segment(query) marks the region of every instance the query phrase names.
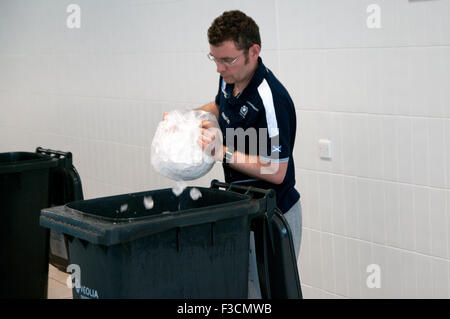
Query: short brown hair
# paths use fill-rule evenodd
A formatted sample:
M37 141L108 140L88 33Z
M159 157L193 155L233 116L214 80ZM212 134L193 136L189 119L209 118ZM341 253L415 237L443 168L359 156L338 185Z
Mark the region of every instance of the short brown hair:
M208 39L210 44L214 46L220 45L223 42L229 40L233 40L236 46L240 50L247 50L254 44L261 46L261 40L258 26L253 19L242 12L237 10L223 12L223 14L215 19L208 30Z

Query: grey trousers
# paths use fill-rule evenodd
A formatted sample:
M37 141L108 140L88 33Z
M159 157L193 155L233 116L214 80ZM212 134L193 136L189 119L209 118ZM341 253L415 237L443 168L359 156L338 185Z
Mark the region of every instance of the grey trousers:
M291 230L294 245L294 249L296 254L297 260L299 255L301 243L302 227L302 213L301 202L300 200L295 204L293 205L289 211L284 214L284 216L288 223ZM249 268L248 285L248 299L261 299L261 295L260 290L255 251L254 233L252 231L250 235Z

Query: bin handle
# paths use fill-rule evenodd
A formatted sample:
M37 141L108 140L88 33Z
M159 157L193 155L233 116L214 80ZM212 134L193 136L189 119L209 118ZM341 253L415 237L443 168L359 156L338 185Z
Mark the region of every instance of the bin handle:
M275 200L276 192L272 189L264 189L258 188L251 186L245 186L233 184L225 183L221 182L216 179L211 181L211 188L217 189L224 188L228 191L233 191L237 193L248 195L253 199L255 194L264 195L260 200L264 200L264 204L267 218L271 219L271 218L274 213L276 206L276 198Z
M245 191L246 196L249 192L264 194L263 195L270 197L275 194L274 190L270 189L267 190L251 186L243 186L229 183L225 183L221 182L216 179L215 179L211 181L211 188L226 188L227 191L231 191L236 190Z
M56 156L59 158L63 157L71 159L72 157L72 153L70 152L65 152L57 150L47 149L45 149L41 147L37 147L36 150L36 152L46 154L52 156Z
M244 195L248 195L251 197L252 198L253 198L253 194L251 194L249 195L250 190L251 190L252 187L250 186L251 187L247 187L247 189L244 194ZM227 186L227 191L233 191L231 190L233 186L237 186L235 185L230 183L228 187ZM243 188L242 190L244 190Z

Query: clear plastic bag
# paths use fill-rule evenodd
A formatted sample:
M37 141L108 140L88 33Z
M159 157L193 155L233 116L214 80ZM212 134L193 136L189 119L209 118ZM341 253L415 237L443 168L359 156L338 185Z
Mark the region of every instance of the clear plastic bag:
M193 180L201 177L208 173L215 163L215 159L202 150L201 146L197 142L201 133L202 120L210 121L214 124L215 131L220 132L219 126L216 118L212 113L199 110L175 110L167 114L164 120L159 123L154 136L151 147L151 163L155 170L161 174L175 181L188 180Z

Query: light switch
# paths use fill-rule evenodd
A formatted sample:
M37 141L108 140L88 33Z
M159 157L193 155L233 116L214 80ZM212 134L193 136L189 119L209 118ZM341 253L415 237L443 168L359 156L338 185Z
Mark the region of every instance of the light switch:
M318 143L319 152L319 156L322 160L323 159L331 160L332 156L331 145L331 141L326 139L320 139Z

